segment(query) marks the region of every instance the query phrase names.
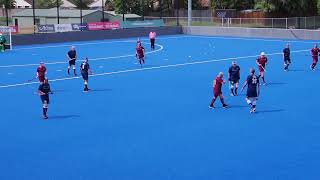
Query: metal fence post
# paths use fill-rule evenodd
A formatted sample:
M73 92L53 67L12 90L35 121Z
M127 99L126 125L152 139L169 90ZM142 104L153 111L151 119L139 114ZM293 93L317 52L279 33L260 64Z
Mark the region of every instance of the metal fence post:
M124 0L121 0L122 16L122 20L125 21L125 12L124 7L125 9L124 4Z
M163 0L160 0L160 19L162 19L163 13L162 15L163 11L162 10Z
M242 18L240 18L240 27L242 27Z
M104 0L102 0L102 21L105 22L105 16L104 12L105 8Z
M272 18L272 28L274 28L274 18Z
M286 18L286 29L288 29L288 18Z
M6 21L6 25L9 26L9 16L8 13L9 15L8 11L8 7L5 7ZM5 5L4 4L4 6L5 6Z
M314 29L316 29L316 17L314 15L313 17Z
M33 27L34 35L36 33L36 29L34 28L36 28L36 24L35 13L35 0L32 1L33 17Z
M57 24L60 24L60 19L59 10L59 5L60 7L59 2L59 0L56 0L57 12Z
M83 7L83 2L84 1L80 0L80 24L83 24L83 17L82 13Z
M307 17L305 17L305 29L307 29Z

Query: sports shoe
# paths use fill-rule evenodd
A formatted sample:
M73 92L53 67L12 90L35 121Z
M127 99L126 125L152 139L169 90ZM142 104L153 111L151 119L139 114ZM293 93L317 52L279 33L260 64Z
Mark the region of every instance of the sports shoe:
M209 108L210 109L214 109L215 107L210 105Z
M44 115L43 118L44 119L48 119L48 116Z
M223 108L228 108L229 106L227 104L223 104Z

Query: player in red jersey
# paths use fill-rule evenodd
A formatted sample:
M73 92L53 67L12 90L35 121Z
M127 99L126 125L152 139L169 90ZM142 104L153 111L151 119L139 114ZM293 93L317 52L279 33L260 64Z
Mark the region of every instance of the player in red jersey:
M228 106L229 105L225 104L224 99L222 92L222 85L225 84L225 80L223 78L224 75L223 72L220 72L214 81L213 86L214 96L210 104L209 108L214 108L214 104L217 98L218 97L219 97L223 106L223 108L227 108Z
M265 76L266 66L268 62L268 60L264 52L261 52L260 56L257 58L256 62L259 68L260 76L262 78L264 86L265 84L266 86Z
M141 43L138 43L138 45L136 49L136 58L138 59L141 66L142 68L142 64L146 63L145 62L144 58L145 56L145 50Z
M42 61L37 69L37 74L36 78L38 78L40 83L43 83L44 82L47 71L47 70L43 62Z
M320 49L319 49L317 44L315 44L313 50L312 48L311 53L313 60L312 64L310 65L310 69L313 70L315 70L315 68L318 62L318 56L320 55L319 52L320 54Z

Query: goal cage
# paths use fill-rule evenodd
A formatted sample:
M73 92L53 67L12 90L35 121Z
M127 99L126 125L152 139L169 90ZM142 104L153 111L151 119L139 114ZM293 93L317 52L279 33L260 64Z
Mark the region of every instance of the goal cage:
M0 26L0 32L2 35L6 40L5 45L5 49L7 49L12 50L13 46L12 45L12 31L11 27L5 26Z

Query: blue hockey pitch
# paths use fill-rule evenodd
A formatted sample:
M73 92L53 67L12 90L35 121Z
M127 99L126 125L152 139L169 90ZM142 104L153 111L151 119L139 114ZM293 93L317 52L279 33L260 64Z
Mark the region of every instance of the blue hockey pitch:
M136 39L126 39L26 46L17 46L13 51L0 54L0 95L1 103L0 138L0 180L7 180L303 180L318 180L320 176L319 168L320 156L320 119L318 114L319 102L319 71L312 71L308 68L311 63L310 50L315 42L240 38L179 35L158 37L156 51L151 51L147 39L142 39L147 51L146 65L141 69L135 58ZM217 108L213 110L207 109L212 97L212 81L221 70L226 74L231 63L236 57L241 70L242 85L251 67L257 68L255 61L261 51L268 53L269 61L266 77L268 85L262 87L256 114L250 114L243 92L239 97L230 97L227 85L222 88L230 109ZM71 45L75 45L80 59L87 57L95 75L90 78L89 86L93 91L84 94L82 78L67 75L66 53ZM48 75L54 93L51 97L48 120L41 120L42 107L37 93L38 82L27 82L34 77L36 69L40 61L44 61L48 70ZM283 71L282 49L288 41L291 45L293 63L288 73ZM222 107L218 100L215 106Z

